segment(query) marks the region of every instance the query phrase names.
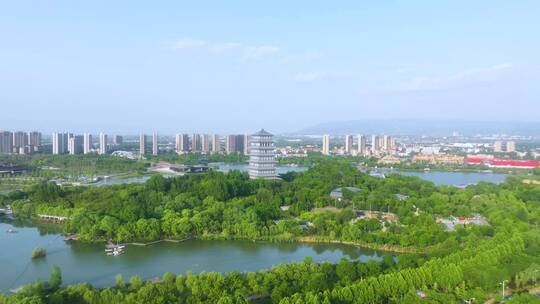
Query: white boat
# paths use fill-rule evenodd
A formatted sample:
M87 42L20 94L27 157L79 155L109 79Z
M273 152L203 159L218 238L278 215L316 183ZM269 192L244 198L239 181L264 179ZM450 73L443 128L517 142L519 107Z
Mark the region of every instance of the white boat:
M125 253L123 250L116 250L107 252L105 253L109 256L118 256Z
M117 256L122 254L125 253L125 245L115 244L110 243L105 246L105 251L107 255L112 256Z

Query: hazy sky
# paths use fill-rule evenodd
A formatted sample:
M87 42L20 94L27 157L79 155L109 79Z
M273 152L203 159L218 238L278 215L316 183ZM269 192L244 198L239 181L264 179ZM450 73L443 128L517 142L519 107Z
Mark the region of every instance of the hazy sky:
M250 131L263 127L275 132L284 132L327 121L401 118L500 120L540 121L540 1L296 1L21 1L0 2L0 129L30 129L136 133L143 130L170 133L179 131L226 132Z

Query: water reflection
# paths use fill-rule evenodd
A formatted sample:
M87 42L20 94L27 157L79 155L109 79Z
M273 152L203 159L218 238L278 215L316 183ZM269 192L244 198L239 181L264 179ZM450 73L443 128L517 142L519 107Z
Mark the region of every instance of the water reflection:
M59 227L39 224L32 227L28 222L15 220L8 222L0 220L0 231L17 227L17 234L0 233L0 262L3 266L3 272L0 278L0 290L6 290L35 281L37 279L46 280L53 265L57 265L61 267L65 284L88 282L97 286L106 286L113 285L115 275L120 274L127 278L136 274L146 279L159 276L168 271L178 273L210 271L221 272L240 271L257 271L270 268L281 263L300 262L308 255L316 262L327 261L336 263L343 257L354 260L366 261L372 259L380 260L381 256L378 252L354 246L339 244L272 243L245 241L202 241L192 240L180 243L163 242L148 246L128 245L124 255L114 257L105 255L103 243L90 244L70 241L66 243L60 234L54 233ZM31 251L36 247L45 247L48 253L44 259L30 261ZM15 278L20 278L14 283L17 286L11 286Z

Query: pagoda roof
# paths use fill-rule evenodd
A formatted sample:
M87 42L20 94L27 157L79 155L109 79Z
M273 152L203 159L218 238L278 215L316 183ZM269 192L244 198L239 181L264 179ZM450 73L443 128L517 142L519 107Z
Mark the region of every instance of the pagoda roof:
M254 134L252 135L255 136L272 136L274 135L270 133L263 129L261 129L261 130Z

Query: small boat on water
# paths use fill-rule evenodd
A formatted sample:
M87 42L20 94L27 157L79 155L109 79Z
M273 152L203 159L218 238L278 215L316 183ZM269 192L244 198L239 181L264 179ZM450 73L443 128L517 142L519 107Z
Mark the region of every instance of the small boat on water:
M125 248L126 246L122 244L115 244L111 242L109 242L109 243L105 245L105 251L107 255L112 256L117 256L122 254L125 253Z
M9 229L5 232L10 233L16 233L19 231L9 228L11 229Z
M123 250L115 250L113 251L107 252L105 253L109 256L118 256L125 253L125 251Z

